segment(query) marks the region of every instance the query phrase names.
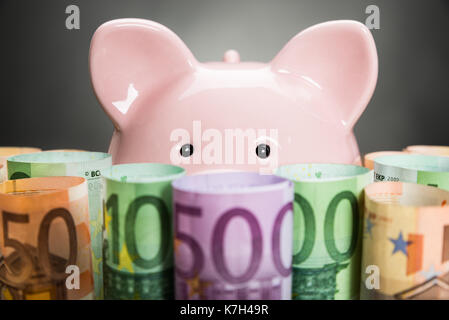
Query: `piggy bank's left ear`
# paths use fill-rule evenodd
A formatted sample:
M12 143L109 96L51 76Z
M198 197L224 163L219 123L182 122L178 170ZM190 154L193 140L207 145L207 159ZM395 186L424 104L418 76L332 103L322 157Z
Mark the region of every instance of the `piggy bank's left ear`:
M96 94L105 111L109 115L117 129L122 129L127 126L130 121L130 115L135 112L132 107L133 101L145 97L150 97L166 85L193 71L196 61L187 46L169 29L157 23L141 19L121 19L108 22L99 27L92 38L90 53L90 68L92 83Z
M333 21L314 26L300 33L289 42L271 62L272 68L277 72L290 74L295 77L301 77L313 81L321 90L327 101L329 101L339 109L340 119L347 128L351 129L367 105L373 93L377 81L378 69L377 53L374 41L370 32L365 25L355 21Z

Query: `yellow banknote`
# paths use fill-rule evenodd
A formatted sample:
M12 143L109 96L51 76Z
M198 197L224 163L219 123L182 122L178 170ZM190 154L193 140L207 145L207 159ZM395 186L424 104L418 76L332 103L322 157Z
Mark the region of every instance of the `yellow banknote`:
M365 210L362 267L361 299L449 299L449 192L435 187L401 182L378 182L365 187Z

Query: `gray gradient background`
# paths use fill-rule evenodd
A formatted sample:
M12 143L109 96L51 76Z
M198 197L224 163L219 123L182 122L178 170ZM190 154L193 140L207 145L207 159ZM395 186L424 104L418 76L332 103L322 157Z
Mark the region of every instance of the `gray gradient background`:
M242 60L270 61L289 39L308 26L329 20L340 19L352 19L364 22L366 18L365 9L369 4L379 5L381 12L381 29L372 31L378 49L379 61L379 80L373 99L355 127L355 131L362 153L378 150L398 149L411 144L449 144L448 130L449 110L449 0L412 1L408 0L298 0L294 1L274 0L178 0L140 1L136 0L116 1L90 0L80 1L48 0L0 0L0 27L1 41L0 60L1 80L0 145L16 145L39 146L43 148L78 148L107 151L113 127L98 103L91 87L88 68L88 51L91 37L96 27L108 20L126 17L146 18L162 23L179 35L200 61L221 60L225 49L234 48L240 52ZM70 4L79 5L81 13L81 30L67 30L65 26L65 7Z

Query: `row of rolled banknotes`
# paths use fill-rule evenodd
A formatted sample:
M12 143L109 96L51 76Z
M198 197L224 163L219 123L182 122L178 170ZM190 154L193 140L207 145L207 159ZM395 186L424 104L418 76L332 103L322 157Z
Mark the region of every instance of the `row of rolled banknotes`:
M279 167L274 175L243 172L208 174L187 176L180 166L150 163L112 165L111 156L105 153L70 150L44 151L21 148L0 148L0 169L2 173L0 187L0 299L329 299L449 299L449 147L414 146L401 151L372 153L365 156L364 166L333 164L298 164Z

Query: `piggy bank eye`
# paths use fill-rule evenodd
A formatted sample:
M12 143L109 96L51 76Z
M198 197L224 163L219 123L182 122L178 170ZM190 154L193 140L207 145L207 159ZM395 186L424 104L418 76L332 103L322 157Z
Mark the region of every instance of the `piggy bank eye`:
M259 158L264 159L268 158L270 154L270 146L266 144L259 144L256 148L256 154Z
M184 157L189 157L193 154L194 150L194 149L192 144L185 144L181 147L180 152L181 156Z

